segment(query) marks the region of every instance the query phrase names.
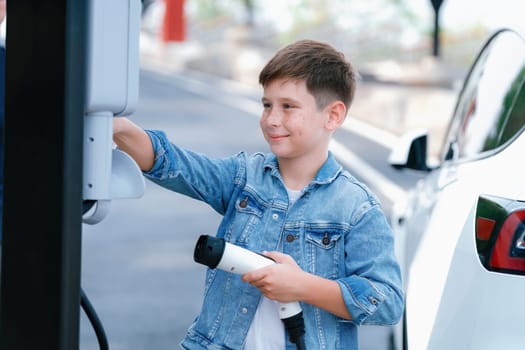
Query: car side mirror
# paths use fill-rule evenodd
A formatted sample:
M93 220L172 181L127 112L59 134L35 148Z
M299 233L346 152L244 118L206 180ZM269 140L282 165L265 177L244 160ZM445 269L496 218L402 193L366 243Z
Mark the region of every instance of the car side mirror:
M430 171L431 169L427 164L427 153L428 131L424 130L415 130L402 136L397 144L393 148L388 159L389 164L396 169L409 169L421 171Z

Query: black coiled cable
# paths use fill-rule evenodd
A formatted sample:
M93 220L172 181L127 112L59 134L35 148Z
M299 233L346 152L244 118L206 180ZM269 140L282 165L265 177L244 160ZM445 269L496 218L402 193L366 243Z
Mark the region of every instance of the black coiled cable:
M81 287L80 302L81 306L88 318L94 330L99 344L100 350L109 350L109 346L107 338L104 329L100 320L96 312L88 298L83 289Z
M100 350L109 350L109 346L107 338L102 324L95 310L86 294L82 288L80 290L80 304L85 313L89 320L93 328L98 341ZM90 210L98 202L94 200L83 200L82 205L82 213L84 214Z
M296 345L297 350L306 350L304 338L305 331L303 313L299 312L298 314L282 320L287 331L288 332L290 341Z

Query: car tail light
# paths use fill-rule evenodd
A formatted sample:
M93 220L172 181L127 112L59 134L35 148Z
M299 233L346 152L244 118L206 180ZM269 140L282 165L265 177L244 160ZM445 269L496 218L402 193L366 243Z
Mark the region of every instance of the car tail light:
M483 266L488 270L506 273L525 275L525 202L521 201L486 195L479 196L476 211L476 243L478 255Z

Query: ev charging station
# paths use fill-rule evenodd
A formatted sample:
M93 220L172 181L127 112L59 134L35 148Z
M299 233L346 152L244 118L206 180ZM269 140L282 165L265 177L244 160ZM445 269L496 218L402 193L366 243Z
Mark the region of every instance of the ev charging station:
M97 224L109 213L111 200L119 198L136 198L143 195L144 180L138 167L130 157L112 146L112 117L133 113L138 99L140 0L27 0L23 1L9 1L7 31L6 99L4 199L0 312L0 349L45 349L62 350L79 349L81 250L82 223Z
M112 148L112 125L114 116L124 116L133 113L138 102L139 80L139 39L141 4L140 0L122 0L116 1L92 0L88 3L90 16L88 28L87 77L86 105L84 120L83 157L83 200L94 203L93 207L83 217L83 223L94 224L99 222L109 213L111 199L142 197L144 190L144 180L140 170L132 158L122 151Z

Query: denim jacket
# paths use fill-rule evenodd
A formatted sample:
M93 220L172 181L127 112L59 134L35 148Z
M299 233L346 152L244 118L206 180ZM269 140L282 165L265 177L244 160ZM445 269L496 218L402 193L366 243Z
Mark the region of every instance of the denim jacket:
M159 131L147 131L154 147L155 162L151 170L144 175L161 186L207 203L223 217L216 235L231 243L256 252L277 250L291 255L303 270L338 282L347 308L353 320L346 320L306 303L301 303L305 324L306 349L358 349L357 326L362 324L389 325L397 323L401 316L404 304L400 270L394 255L393 234L376 198L367 188L341 167L330 153L313 181L303 190L300 198L290 207L285 187L279 172L276 155L258 153L251 155L241 153L224 159L213 159L179 147L169 142L164 133ZM203 308L180 345L187 349L241 349L261 296L259 289L241 281L241 276L216 269L208 269L206 276ZM295 349L295 345L287 339L286 349Z

